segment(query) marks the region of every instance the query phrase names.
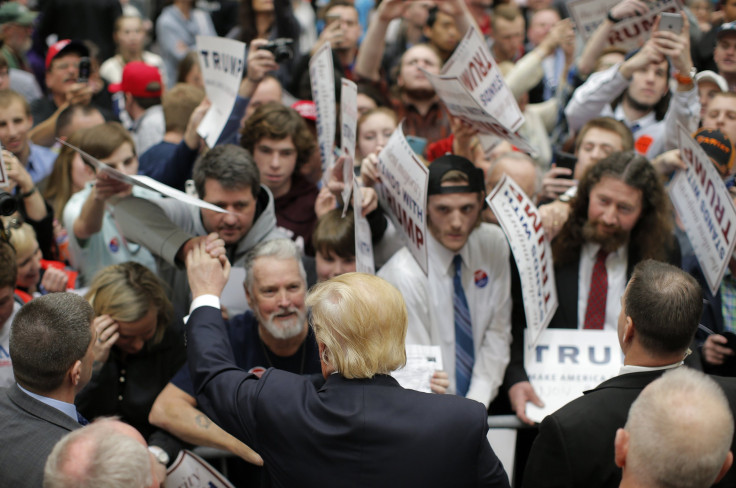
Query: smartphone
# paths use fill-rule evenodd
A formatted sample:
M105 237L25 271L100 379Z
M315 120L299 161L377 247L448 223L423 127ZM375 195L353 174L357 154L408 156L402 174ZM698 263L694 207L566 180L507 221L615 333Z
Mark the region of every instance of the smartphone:
M683 20L680 13L676 13L662 12L660 16L659 30L663 30L672 32L679 35L681 33L683 25Z
M571 174L558 176L558 178L563 178L572 179L576 163L577 163L577 157L573 154L568 153L559 151L556 151L554 161L557 167L561 167L566 168L571 170Z
M88 57L82 57L79 62L78 75L78 83L87 83L89 79L91 67L90 60Z

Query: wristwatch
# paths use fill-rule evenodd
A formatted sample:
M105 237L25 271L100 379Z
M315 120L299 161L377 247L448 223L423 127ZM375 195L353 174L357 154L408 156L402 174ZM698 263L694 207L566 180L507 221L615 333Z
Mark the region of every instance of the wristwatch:
M162 465L166 466L170 463L170 458L168 454L161 448L157 446L149 446L148 449L154 456L157 461Z

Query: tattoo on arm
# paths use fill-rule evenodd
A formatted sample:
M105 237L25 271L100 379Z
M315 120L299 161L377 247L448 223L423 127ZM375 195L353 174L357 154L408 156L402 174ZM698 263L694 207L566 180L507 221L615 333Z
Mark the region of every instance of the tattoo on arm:
M204 429L209 429L209 428L212 423L212 421L205 415L200 413L195 417L195 421L199 427L203 428Z

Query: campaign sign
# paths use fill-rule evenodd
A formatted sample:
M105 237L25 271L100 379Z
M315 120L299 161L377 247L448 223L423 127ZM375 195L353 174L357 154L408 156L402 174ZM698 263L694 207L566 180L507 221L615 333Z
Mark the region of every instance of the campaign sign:
M197 131L209 147L214 147L231 113L240 85L246 65L246 45L241 42L220 37L204 36L196 36L196 49L199 54L200 66L207 96L212 104L198 127Z
M408 248L425 274L428 274L428 266L426 237L427 233L425 215L426 209L428 178L428 168L418 158L409 145L403 133L402 124L399 124L378 156L378 169L381 181L375 188L381 205L389 216L396 228L401 230Z
M166 480L163 485L164 488L235 488L226 478L203 459L189 450L182 449L177 457L167 470Z
M357 104L357 84L347 79L341 78L341 141L342 153L345 157L345 161L343 165L343 181L345 184L342 194L342 198L345 203L343 207L343 217L345 216L353 187L354 173L354 164L356 141L356 131L358 115Z
M329 42L325 42L312 57L309 62L309 69L312 97L316 107L317 119L316 125L318 136L318 145L321 157L323 174L323 185L327 185L333 161L333 151L336 123L336 109L334 71L331 46Z
M506 127L483 107L473 96L458 78L451 76L439 76L423 71L447 109L453 116L461 119L476 128L480 134L489 134L508 141L520 150L532 155L536 154L534 148L517 132L513 131ZM490 152L498 139L481 137L480 139L485 152Z
M443 67L440 75L455 77L466 87L476 101L501 124L512 132L518 130L524 122L524 117L511 91L506 84L502 74L483 37L475 28L470 27L465 35Z
M539 334L546 328L557 309L558 303L555 283L553 259L549 241L546 237L539 211L514 180L505 175L488 196L487 202L497 218L507 238L519 272L522 287L527 326L527 331L531 333L531 345L534 345Z
M645 15L628 18L617 23L612 27L608 37L608 45L615 46L630 50L640 47L651 35L651 30L657 15L663 12L678 13L682 8L681 2L677 0L651 0L646 2L650 10ZM605 20L610 9L621 1L619 0L572 0L567 3L568 10L575 23L576 31L580 33L584 41L588 41L600 24Z
M734 232L736 232L736 208L730 195L715 166L705 152L684 127L680 125L678 134L681 157L687 166L687 170L678 172L668 187L670 198L690 240L695 254L711 291L715 296L734 249Z
M147 190L159 193L165 196L170 197L191 205L221 213L229 213L226 210L174 188L168 186L144 175L127 175L100 161L81 149L63 140L56 138L57 142L69 147L79 153L83 160L93 167L97 173L104 173L112 178L125 183L143 188Z
M617 375L623 363L617 331L599 330L551 329L546 329L538 336L535 347L524 349L524 365L531 384L539 397L546 405L542 408L527 402L526 409L527 417L539 423L545 417L581 395L586 391ZM525 332L525 344L531 344L533 331L528 328Z
M372 237L370 226L366 218L362 216L362 191L356 179L353 179L353 205L355 229L355 247L356 271L369 274L375 274L375 265L373 252Z

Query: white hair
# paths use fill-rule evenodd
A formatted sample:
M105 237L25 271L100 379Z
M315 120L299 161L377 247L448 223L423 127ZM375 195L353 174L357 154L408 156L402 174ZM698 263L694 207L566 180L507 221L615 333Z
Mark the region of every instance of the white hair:
M47 459L44 470L43 488L96 488L100 487L113 488L144 488L152 485L151 459L148 451L142 443L114 428L112 422L101 421L71 432L58 441Z
M711 487L725 461L733 439L734 423L728 401L720 386L707 375L685 367L679 367L666 373L646 387L631 407L625 429L629 434L628 453L626 459L626 467L638 481L652 487L681 488Z

